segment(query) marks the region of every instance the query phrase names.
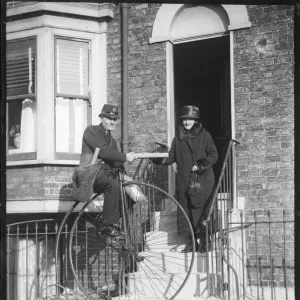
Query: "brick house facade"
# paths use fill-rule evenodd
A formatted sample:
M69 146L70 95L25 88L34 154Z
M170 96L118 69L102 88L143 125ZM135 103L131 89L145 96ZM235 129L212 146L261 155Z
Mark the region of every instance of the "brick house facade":
M225 30L221 34L196 32L193 37L184 36L180 38L181 25L194 15L192 9L183 5L176 10L169 29L170 37L160 39L158 35L154 36L155 28L160 20L158 16L168 18L161 13L169 11L166 7L173 4L144 3L142 4L128 4L128 84L129 102L128 106L129 150L136 152L148 152L154 140L170 145L175 129L177 116L182 104L189 104L190 98L184 98L176 86L176 78L181 78L178 70L181 66L179 55L188 53L189 43L205 43L205 39L224 39L224 44L218 44L228 63L222 74L227 72L228 80L225 86L227 109L217 102L219 112L216 118L222 117L223 124L212 136L217 139L219 134L229 125L225 140L233 138L241 143L236 148L236 198L235 209L244 211L248 222L253 220L253 211L258 210L258 217L264 219L270 210L273 219L284 213L293 217L294 209L294 74L294 7L290 5L238 5L239 11L244 13L245 19L234 22L233 16L236 5L218 5L202 6L211 13L212 26L224 26ZM7 194L8 222L22 220L28 218L20 212L39 214L53 214L65 212L72 202L71 187L71 178L77 159L67 160L50 159L25 161L8 159L7 168ZM122 45L120 5L110 5L106 7L97 7L100 17L93 14L89 32L98 31L92 26L98 22L103 22L108 27L95 33L100 35L105 32L106 45L104 63L101 67L106 66L104 80L107 84L93 97L91 123L97 124L97 116L102 104L106 102L118 105L122 108ZM289 249L287 260L292 267L294 258L293 245L293 227L289 227L287 232ZM76 4L88 11L83 15L76 11L75 15L64 17L73 21L77 18L84 20L96 4ZM21 6L19 16L12 13L10 22L14 23L26 13ZM172 184L172 171L169 171L169 191L173 192L175 188ZM115 136L121 146L121 122ZM208 54L200 49L203 44L199 44L195 49L209 60ZM250 233L247 239L249 245L248 254L251 255L251 244L253 237ZM202 90L214 92L211 82L208 89L200 85L200 95ZM205 113L214 117L212 107L204 108ZM63 28L67 26L62 18L55 26ZM207 121L207 127L214 133L214 128L212 122ZM17 34L12 25L9 37ZM50 9L54 15L59 11L60 7ZM223 143L218 150L223 151L227 143ZM190 97L185 87L181 86L182 91ZM195 77L200 78L196 71L192 71ZM293 273L288 280L293 284ZM279 275L277 282L281 285L282 281ZM98 101L99 97L105 93L105 97ZM200 109L206 104L199 102ZM217 71L217 67L213 65L212 70ZM262 233L262 240L268 233ZM134 163L129 172L134 171ZM192 104L198 104L194 98ZM186 47L182 52L179 47ZM222 87L215 88L220 92ZM214 47L211 43L206 47ZM207 73L207 77L214 75Z

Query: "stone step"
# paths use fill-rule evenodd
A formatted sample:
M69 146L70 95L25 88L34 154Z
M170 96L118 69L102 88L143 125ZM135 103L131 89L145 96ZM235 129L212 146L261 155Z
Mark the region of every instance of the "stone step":
M144 296L140 295L137 297L137 295L125 295L127 296L123 296L113 297L110 299L115 300L151 300L159 300L160 298L148 296ZM204 298L203 297L199 297L195 296L196 297L190 297L180 296L180 298L178 297L176 297L176 300L204 300L208 300L207 299L206 295ZM160 299L162 300L166 300L168 299L164 297ZM220 300L219 298L216 300Z
M176 299L190 299L194 297L198 297L199 298L205 296L207 291L207 284L214 285L214 291L219 293L220 289L220 277L218 276L209 275L209 279L207 282L207 275L203 273L191 273L187 281L183 284L186 274L179 273L170 275L171 274L140 274L132 273L129 277L130 291L131 295L139 298L142 297L147 297L147 299L153 297L153 299L170 299L179 289L183 285L181 290L176 297Z
M145 243L146 249L149 251L160 252L167 252L171 251L180 252L190 240L186 237L184 236L180 236L174 231L171 232L157 231L149 232L145 233Z
M168 252L151 252L145 251L140 253L141 255L145 257L144 261L139 264L139 272L145 272L143 273L152 272L158 272L160 271L170 273L184 273L188 272L191 262L192 257L192 253ZM196 252L194 258L194 263L192 267L192 273L206 273L207 269L206 267L207 265L206 254ZM219 253L209 253L209 261L210 271L219 272L219 261L218 263Z

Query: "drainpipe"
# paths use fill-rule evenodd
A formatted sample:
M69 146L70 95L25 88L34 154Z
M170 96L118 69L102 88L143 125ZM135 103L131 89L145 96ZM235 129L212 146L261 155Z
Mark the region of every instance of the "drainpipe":
M122 3L121 6L122 29L122 56L121 54L122 60L122 119L123 123L122 130L122 151L127 154L128 150L128 143L129 145L128 138L129 134L128 129L128 3Z

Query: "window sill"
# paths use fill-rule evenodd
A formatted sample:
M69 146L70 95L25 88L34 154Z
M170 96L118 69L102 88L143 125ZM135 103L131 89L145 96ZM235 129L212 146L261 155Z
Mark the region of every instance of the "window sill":
M7 167L13 166L38 165L63 165L76 166L80 163L79 162L78 160L46 160L43 159L39 160L33 160L15 161L7 161L6 164Z

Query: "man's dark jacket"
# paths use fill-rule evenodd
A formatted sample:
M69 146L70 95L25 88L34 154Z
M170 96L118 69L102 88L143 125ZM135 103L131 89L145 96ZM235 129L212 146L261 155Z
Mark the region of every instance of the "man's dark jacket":
M126 154L118 151L118 148L115 140L110 134L110 132L106 131L101 123L100 125L94 125L88 126L85 130L83 135L82 146L82 152L80 162L80 166L85 166L89 165L92 159L96 147L101 148L98 156L98 162L100 158L104 163L104 169L108 170L109 169L122 166L126 159Z

